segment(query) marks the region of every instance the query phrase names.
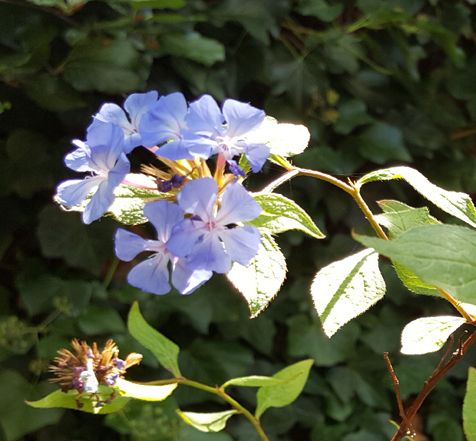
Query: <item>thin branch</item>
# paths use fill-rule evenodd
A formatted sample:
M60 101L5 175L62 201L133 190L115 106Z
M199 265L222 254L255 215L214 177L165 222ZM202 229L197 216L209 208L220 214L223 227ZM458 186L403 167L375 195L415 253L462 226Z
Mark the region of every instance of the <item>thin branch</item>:
M407 419L405 412L404 406L402 401L401 396L399 384L399 380L394 369L390 359L388 352L384 352L383 356L389 373L391 378L394 389L396 399L400 417L404 421L407 426L411 428L411 423Z
M461 344L458 350L454 351L448 362L440 364L440 368L437 368L426 380L423 387L405 413L407 422L411 422L427 397L437 384L447 373L453 367L457 364L467 351L476 341L476 328L471 333ZM404 420L402 422L399 428L391 439L391 441L400 441L407 431L408 427Z

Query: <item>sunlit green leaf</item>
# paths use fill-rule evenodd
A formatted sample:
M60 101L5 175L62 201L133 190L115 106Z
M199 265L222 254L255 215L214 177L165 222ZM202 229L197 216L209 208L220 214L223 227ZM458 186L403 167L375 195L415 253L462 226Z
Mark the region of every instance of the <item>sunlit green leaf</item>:
M291 230L299 230L317 239L323 239L325 236L319 229L308 214L297 204L293 201L277 193L263 193L254 195L254 199L259 203L263 210L259 217L252 221L251 224L262 229L267 229L272 235Z
M149 325L144 319L140 311L138 303L136 301L131 308L128 319L128 328L131 335L146 348L152 352L162 366L178 377L181 375L178 362L179 347L174 343Z
M300 394L307 380L311 368L313 364L313 360L305 360L289 366L276 373L273 377L283 382L279 384L270 386L264 386L259 389L257 393L257 406L255 414L259 418L269 407L283 407L292 403Z
M465 323L465 319L461 317L451 316L439 316L435 317L428 317L417 319L406 325L402 332L401 339L402 346L401 352L409 355L424 354L438 351L445 343L450 335L458 328Z
M234 378L227 381L221 387L225 388L229 386L254 387L270 386L278 384L283 382L282 381L273 377L259 376L248 376L244 377Z
M218 432L224 429L229 418L238 413L236 410L231 410L219 412L206 413L188 412L177 410L177 414L181 417L184 422L193 427L203 432Z
M172 394L178 384L155 385L140 384L128 381L122 378L118 378L115 385L120 390L121 396L147 401L162 401Z
M261 243L259 248L258 253L246 267L242 265L235 263L227 276L232 283L244 297L248 304L252 318L258 316L268 305L278 292L286 276L286 263L284 257L274 239L269 235L262 233Z
M446 290L461 302L476 303L476 232L468 228L459 226L438 224L416 227L404 233L392 240L385 240L363 236L356 236L356 240L401 264L412 271L425 282Z
M320 270L316 275L311 286L311 292L314 304L319 315L325 334L330 337L345 324L368 309L382 298L385 293L385 283L380 273L378 265L378 255L373 249L367 249L346 258L333 263Z
M379 170L369 173L361 178L358 183L362 185L371 182L403 179L424 197L444 211L452 215L476 228L476 209L471 199L467 194L459 192L445 190L433 184L424 176L419 172L409 167L402 166Z
M109 403L105 402L102 406L96 406L98 402L97 398L104 400L108 400L114 392L111 388L104 386L100 386L99 392L98 397L93 397L91 394L79 394L76 390L71 390L67 392L63 392L60 390L55 391L37 401L28 401L27 404L36 408L64 408L78 410L89 413L100 414L106 414L118 411L124 407L130 399L126 397L119 397L115 396Z

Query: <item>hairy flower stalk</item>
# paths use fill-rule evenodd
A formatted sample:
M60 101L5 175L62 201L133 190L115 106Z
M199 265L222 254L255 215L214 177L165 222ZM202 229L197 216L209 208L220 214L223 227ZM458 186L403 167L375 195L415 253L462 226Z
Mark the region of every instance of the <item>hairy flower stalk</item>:
M112 339L108 339L101 351L95 341L90 347L86 342L73 339L71 343L72 347L72 351L64 348L58 350L58 354L49 368L49 371L53 373L55 377L49 380L53 383L58 383L63 391L75 390L81 393L89 393L93 394L97 392L100 385L109 386L114 386L118 378L123 377L129 367L140 364L143 355L136 353L130 353L123 359L119 358L119 349Z

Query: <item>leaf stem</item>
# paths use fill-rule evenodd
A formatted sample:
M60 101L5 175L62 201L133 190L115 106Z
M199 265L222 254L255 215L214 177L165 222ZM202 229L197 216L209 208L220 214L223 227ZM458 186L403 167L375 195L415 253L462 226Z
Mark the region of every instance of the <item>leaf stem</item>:
M159 385L179 384L201 390L217 396L225 401L246 418L247 418L254 428L262 441L269 441L269 439L264 431L258 418L253 415L253 414L237 401L228 394L227 394L223 388L217 386L213 387L193 380L190 380L184 377L176 378L152 381L144 383L140 383L138 384Z
M445 290L441 288L437 288L438 291L442 296L444 298L455 308L468 323L472 323L474 322L474 318L462 307L461 303L448 292Z

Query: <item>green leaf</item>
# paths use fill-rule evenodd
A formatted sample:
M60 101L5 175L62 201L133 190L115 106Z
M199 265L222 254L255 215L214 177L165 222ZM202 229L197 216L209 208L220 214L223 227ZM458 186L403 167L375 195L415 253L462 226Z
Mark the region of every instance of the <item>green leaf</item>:
M109 307L103 307L92 305L85 310L78 319L78 325L80 330L87 335L109 334L118 333L123 333L125 330L123 319L117 311Z
M310 15L315 16L320 19L326 22L330 22L334 20L342 13L344 6L341 4L337 4L329 5L326 0L304 0L300 2L298 9L299 12L304 15Z
M403 141L403 136L400 129L386 123L376 122L360 136L357 141L357 146L362 156L367 159L379 164L382 164L391 160L410 161L412 159Z
M325 267L316 274L311 287L311 294L325 333L329 337L335 334L343 325L364 312L384 296L386 287L378 266L378 255L373 249L367 249Z
M178 384L156 385L139 384L128 381L122 378L118 378L115 385L120 390L121 396L146 401L162 401L172 394Z
M236 263L232 267L227 276L236 289L243 295L248 304L252 318L258 316L268 305L276 295L285 279L287 270L285 259L274 239L269 235L262 232L262 236L260 246L257 254L250 263L246 267Z
M71 390L67 392L62 392L61 390L57 390L36 401L27 401L27 404L35 408L64 408L78 410L89 413L100 414L106 414L116 412L122 409L128 402L130 398L124 397L114 397L109 404L107 401L102 407L96 407L97 400L89 394L81 394L76 391ZM100 399L106 401L114 393L114 389L104 386L100 386L98 395Z
M476 232L468 228L459 226L438 224L416 227L404 233L392 240L384 240L376 238L356 235L355 239L365 245L372 248L409 269L425 282L448 291L457 299L463 302L476 304Z
M177 413L185 423L203 432L218 432L224 429L229 418L238 413L236 410L231 410L219 412L206 413L186 412L181 411L177 409Z
M108 212L119 222L126 225L135 225L147 223L148 219L144 216L143 211L144 205L149 202L159 199L167 197L167 195L155 190L138 188L123 184L121 184L114 191L115 198L113 204L109 207Z
M401 339L402 346L401 351L403 354L414 355L424 354L437 351L442 348L450 335L457 329L465 323L465 319L461 317L451 316L436 316L434 317L427 317L414 320L405 326L402 332Z
M48 205L40 212L37 233L44 257L63 258L69 265L86 269L95 274L99 274L104 261L111 256L112 247L110 239L113 235L111 223L103 220L87 226L82 223L77 215L63 212L57 207Z
M220 387L225 388L229 386L254 387L271 386L282 383L282 381L278 379L271 377L264 376L260 376L254 375L256 376L250 376L235 378L228 380Z
M137 9L141 8L172 9L178 9L183 7L187 4L185 0L129 0L132 7Z
M28 407L24 400L28 397L45 395L51 389L51 385L44 383L33 385L17 372L10 370L4 370L0 372L0 387L2 392L0 395L0 429L1 439L5 441L13 441L23 439L24 435L38 430L45 426L58 424L64 411L57 409L50 409L39 411Z
M298 205L293 201L277 193L253 194L254 199L259 203L263 210L259 217L253 220L251 224L261 229L266 229L272 234L276 234L291 230L299 230L317 239L323 239L325 236L319 229L308 214Z
M468 371L468 377L465 398L464 396L463 411L463 423L464 431L468 441L476 441L476 368L470 367Z
M2 162L0 165L0 173L2 181L2 191L8 189L14 192L19 196L23 198L29 198L40 191L46 189L50 189L54 184L51 151L52 149L51 142L40 134L31 130L21 129L11 131L5 146L6 158L2 158ZM35 161L30 160L34 157Z
M96 91L113 94L128 92L142 88L149 71L149 63L141 57L131 40L121 39L113 40L93 39L95 40L82 41L74 46L65 62L64 69L64 79L79 91Z
M344 134L348 134L355 128L364 124L370 123L372 119L368 114L365 102L357 99L353 99L339 104L338 111L338 118L334 125L334 128L337 133Z
M409 167L402 166L374 171L362 177L357 183L361 185L371 182L378 181L384 181L398 179L403 179L425 198L447 213L450 214L476 228L476 209L471 199L467 194L459 192L445 190L431 183L426 177L416 170Z
M260 388L257 393L257 406L255 414L258 419L269 407L283 407L292 403L300 394L306 382L311 368L313 364L313 360L305 360L288 366L277 373L272 377L283 382L272 386L265 386Z
M129 333L141 344L152 352L162 366L168 370L176 377L181 376L180 370L178 364L179 347L174 343L149 325L144 319L140 311L138 303L134 302L129 313L128 322Z
M42 74L34 77L26 86L26 94L32 99L41 107L54 112L63 112L69 110L80 108L86 106L86 103L79 92L75 91L72 87L59 78L48 74Z
M161 50L169 54L179 57L183 57L205 65L210 66L220 61L224 61L225 57L225 50L224 45L216 40L205 37L196 32L190 32L185 34L164 34L161 38Z
M399 201L391 200L383 200L377 202L384 213L376 216L375 217L379 224L387 228L390 236L392 238L414 227L427 224L436 224L440 223L437 219L431 216L427 207L414 208Z

